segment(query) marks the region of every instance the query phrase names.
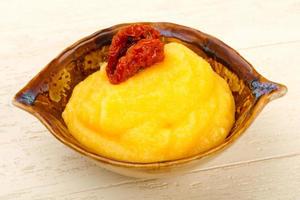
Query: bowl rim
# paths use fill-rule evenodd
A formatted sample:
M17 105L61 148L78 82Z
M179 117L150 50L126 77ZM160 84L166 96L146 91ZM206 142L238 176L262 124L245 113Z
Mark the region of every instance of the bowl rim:
M77 152L100 162L116 166L130 168L162 168L174 165L178 165L208 157L219 152L224 148L229 146L241 136L268 102L285 95L287 91L287 87L284 85L270 81L257 72L253 66L247 61L235 50L220 40L212 36L190 27L168 22L134 22L132 23L123 23L112 26L108 28L102 29L79 40L66 48L60 53L36 75L15 95L12 101L13 105L26 111L36 117L50 132L54 137L64 144ZM253 71L253 73L257 74L263 82L270 83L276 85L276 89L259 97L255 103L251 108L245 119L245 124L231 136L226 138L221 144L204 152L199 153L191 156L173 160L143 163L123 161L113 159L91 152L86 149L81 148L62 137L60 137L47 121L43 115L44 115L30 105L21 102L19 98L30 86L52 63L64 55L70 50L102 33L131 24L142 24L157 24L175 26L183 29L187 29L197 34L203 34L210 38L212 38L217 41L221 45L223 45L228 48L239 56L239 59L242 59L247 62Z

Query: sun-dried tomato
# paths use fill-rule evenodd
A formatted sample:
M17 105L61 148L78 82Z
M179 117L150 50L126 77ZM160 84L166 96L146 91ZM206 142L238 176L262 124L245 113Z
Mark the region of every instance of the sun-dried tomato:
M136 24L124 28L119 31L113 38L109 50L108 63L106 69L107 74L109 81L113 84L117 84L122 82L133 76L135 74L141 69L143 69L163 60L164 56L163 47L164 49L164 44L159 39L160 33L149 25Z

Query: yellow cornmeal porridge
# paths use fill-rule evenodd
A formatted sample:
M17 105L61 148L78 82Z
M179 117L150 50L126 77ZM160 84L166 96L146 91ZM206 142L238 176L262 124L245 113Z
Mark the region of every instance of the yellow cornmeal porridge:
M100 71L95 72L75 87L72 95L63 113L63 117L71 133L78 141L98 154L118 160L134 162L149 162L171 160L185 157L205 151L221 143L229 132L234 122L234 100L228 85L223 79L212 70L208 62L180 43L169 43L164 46L165 56L164 60L136 74L121 84L114 85L109 82L105 71L105 66L102 66Z

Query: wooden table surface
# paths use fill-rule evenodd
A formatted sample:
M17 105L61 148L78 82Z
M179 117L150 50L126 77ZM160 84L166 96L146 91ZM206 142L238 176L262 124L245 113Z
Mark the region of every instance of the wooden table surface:
M80 199L203 199L273 199L295 200L300 198L300 1L294 0L238 1L230 0L226 1L218 0L201 1L191 0L171 0L167 1L155 0L148 1L138 0L93 0L87 1L65 0L38 1L4 0L0 4L0 114L0 200L17 199L63 199L67 200ZM237 50L264 75L271 80L287 84L289 91L285 97L270 103L246 132L236 143L216 158L192 171L175 177L160 179L137 179L120 176L97 167L94 163L58 142L37 119L11 105L12 96L51 60L66 47L82 37L101 29L118 23L136 21L169 21L193 27L216 36Z

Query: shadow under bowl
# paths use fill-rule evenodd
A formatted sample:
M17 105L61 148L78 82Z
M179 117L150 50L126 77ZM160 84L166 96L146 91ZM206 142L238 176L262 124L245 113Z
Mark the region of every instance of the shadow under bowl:
M14 105L21 108L37 117L49 130L58 140L78 152L96 161L98 164L107 169L124 175L138 177L156 177L186 170L205 161L213 155L228 146L242 134L256 117L265 105L271 100L282 96L286 93L287 89L284 85L270 81L261 75L240 55L235 50L216 38L195 29L171 23L161 22L151 23L147 22L144 24L149 24L161 32L162 40L166 43L173 41L179 42L187 46L199 55L206 59L217 73L227 81L233 94L236 106L235 116L236 120L232 129L227 137L222 144L205 152L189 157L170 161L147 163L134 163L115 160L94 153L86 147L80 144L69 132L63 120L61 115L69 99L73 89L79 82L83 80L89 75L99 69L101 63L107 61L108 48L111 42L113 35L121 28L130 24L120 24L97 32L80 40L66 49L54 59L23 88L15 96L13 101Z

